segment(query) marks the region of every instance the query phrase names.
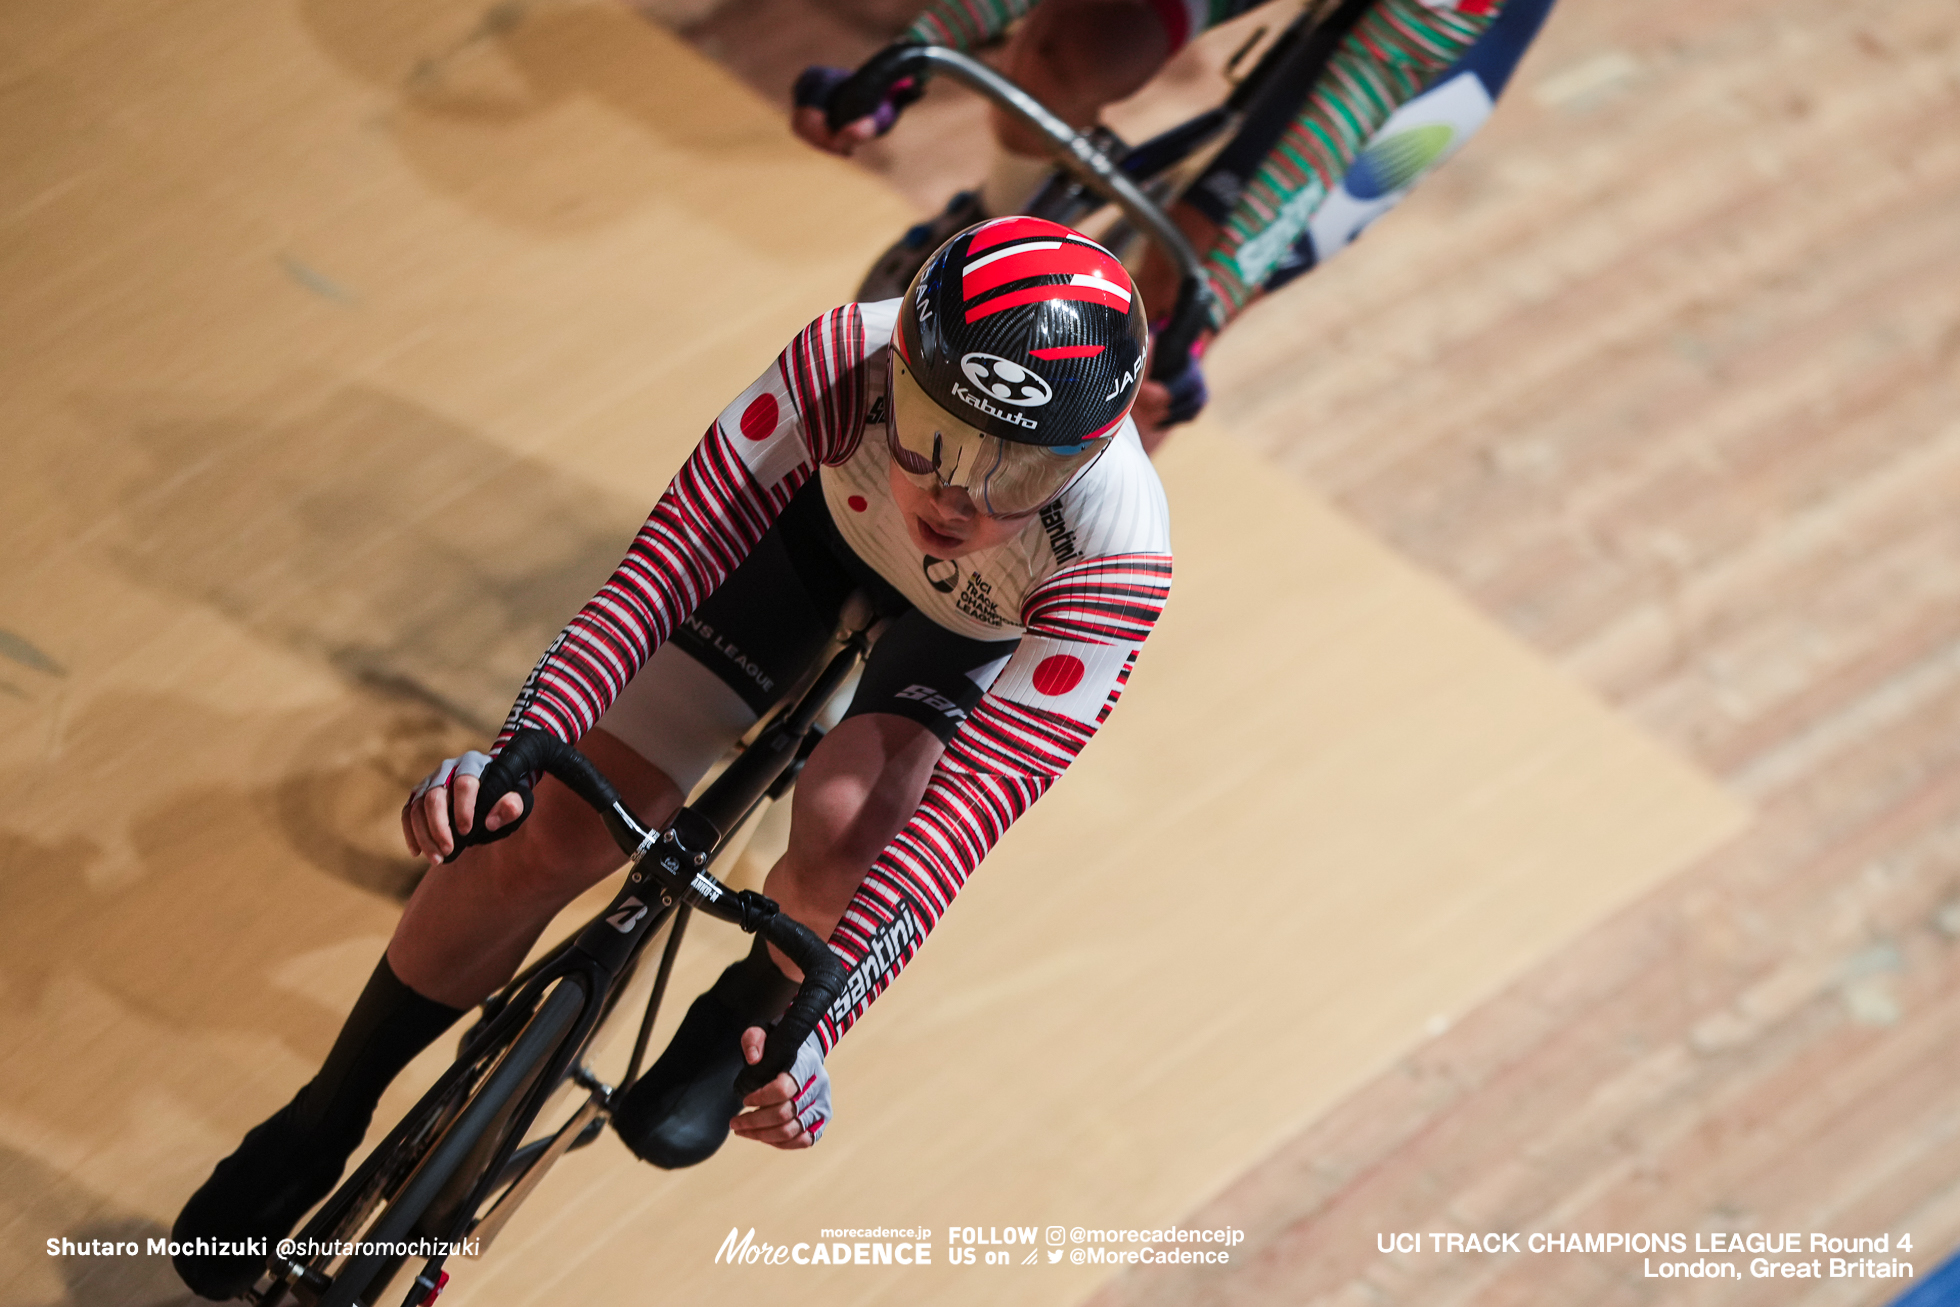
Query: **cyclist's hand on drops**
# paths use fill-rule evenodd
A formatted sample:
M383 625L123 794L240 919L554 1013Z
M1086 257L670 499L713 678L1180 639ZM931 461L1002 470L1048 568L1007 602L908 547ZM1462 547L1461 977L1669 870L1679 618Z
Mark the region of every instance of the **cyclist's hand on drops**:
M491 760L489 755L471 750L455 758L447 759L414 788L401 813L404 838L410 852L437 865L456 850L456 835L467 835L473 827L480 775ZM486 829L494 831L519 818L523 811L522 796L514 792L504 795L486 819Z
M1168 434L1170 427L1170 390L1163 382L1147 380L1142 383L1131 411L1146 453L1152 453Z
M815 147L840 156L850 156L858 146L889 131L904 107L921 94L915 79L905 78L895 85L872 114L856 119L833 132L828 123L827 108L834 91L852 75L848 69L812 65L804 70L793 85L792 129L797 136Z
M793 110L792 129L800 139L826 152L848 157L860 145L880 135L875 117L868 116L847 124L837 132L830 131L825 111L816 108L800 107Z
M1153 454L1166 438L1173 426L1192 421L1208 402L1209 393L1200 362L1209 338L1202 338L1194 346L1188 362L1183 370L1167 382L1153 378L1146 379L1140 387L1132 412L1146 453Z
M809 1148L821 1138L831 1115L830 1084L815 1034L807 1037L790 1069L742 1099L746 1110L731 1120L731 1129L739 1136L784 1149ZM752 1065L761 1060L767 1031L761 1027L750 1027L741 1038L745 1060Z

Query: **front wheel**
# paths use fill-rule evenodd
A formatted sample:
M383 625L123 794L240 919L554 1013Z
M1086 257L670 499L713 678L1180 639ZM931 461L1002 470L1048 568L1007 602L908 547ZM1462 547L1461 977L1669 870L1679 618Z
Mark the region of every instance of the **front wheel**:
M567 981L555 986L474 1096L464 1106L378 1220L357 1238L362 1243L384 1245L408 1240L430 1203L456 1178L458 1169L469 1162L487 1131L505 1119L505 1108L536 1076L577 1021L585 1001L582 987ZM380 1249L350 1255L319 1302L319 1307L352 1307L366 1295L379 1274L400 1264L401 1258Z

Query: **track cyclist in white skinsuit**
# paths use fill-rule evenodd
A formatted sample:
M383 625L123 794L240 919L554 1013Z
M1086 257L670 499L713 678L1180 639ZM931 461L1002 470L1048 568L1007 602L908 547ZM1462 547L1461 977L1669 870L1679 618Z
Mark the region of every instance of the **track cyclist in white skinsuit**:
M1010 217L962 231L930 258L902 300L844 306L815 319L709 428L609 580L548 648L512 708L503 736L534 726L580 744L645 823L661 825L710 765L789 687L829 637L851 592L867 593L884 623L848 713L814 750L795 787L789 848L766 878L764 892L829 943L849 969L849 985L785 1074L742 1101L731 1088L800 978L762 942L693 1003L669 1047L627 1095L615 1121L632 1150L661 1167L689 1166L711 1155L730 1131L785 1149L814 1144L831 1114L823 1057L911 959L993 843L1065 770L1115 704L1169 592L1171 565L1165 496L1130 419L1148 343L1144 307L1121 264L1093 242L1053 223ZM485 754L446 761L404 805L404 836L432 864L320 1072L222 1162L181 1212L172 1235L214 1250L177 1256L179 1274L204 1297L229 1298L249 1290L264 1260L217 1250L218 1242L281 1237L334 1186L392 1077L461 1015L507 982L552 916L620 862L595 813L550 778L539 781L528 817L517 793L494 797L482 829L472 829Z

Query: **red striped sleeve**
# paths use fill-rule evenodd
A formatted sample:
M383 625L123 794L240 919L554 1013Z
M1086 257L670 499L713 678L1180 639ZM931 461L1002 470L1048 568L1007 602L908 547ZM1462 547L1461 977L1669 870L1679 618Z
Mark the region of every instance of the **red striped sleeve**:
M546 650L514 702L495 747L499 748L519 728L536 727L573 742L587 732L671 631L740 564L819 462L839 462L857 448L866 414L865 333L859 308L848 304L818 318L795 337L769 370L724 410L664 493L613 574Z
M1160 615L1169 590L1172 560L1161 553L1093 558L1059 572L1029 594L1022 610L1028 634L998 681L950 740L915 814L873 865L829 941L849 969L847 988L818 1025L819 1041L826 1053L913 957L987 853L1075 759L1120 697L1139 648ZM1077 666L1105 668L1101 680L1058 688L1053 700L1069 710L1045 708L1008 686L1041 685L1040 660L1071 657L1078 650Z

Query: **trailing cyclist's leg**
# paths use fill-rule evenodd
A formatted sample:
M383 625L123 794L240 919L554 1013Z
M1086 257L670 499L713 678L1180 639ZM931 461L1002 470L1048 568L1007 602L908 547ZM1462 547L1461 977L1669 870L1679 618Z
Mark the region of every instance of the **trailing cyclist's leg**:
M1094 124L1107 105L1135 93L1162 68L1173 48L1163 20L1149 0L1043 0L1010 39L1006 57L1007 75L1078 131ZM996 108L990 112L995 146L979 195L982 209L990 216L1019 212L1039 186L1050 166L1043 139Z
M1042 0L1010 39L1005 60L1007 75L1078 131L1095 123L1103 108L1140 90L1163 66L1175 49L1159 7L1150 0ZM1007 150L1025 156L1045 155L1043 139L996 109L991 116L996 140Z

